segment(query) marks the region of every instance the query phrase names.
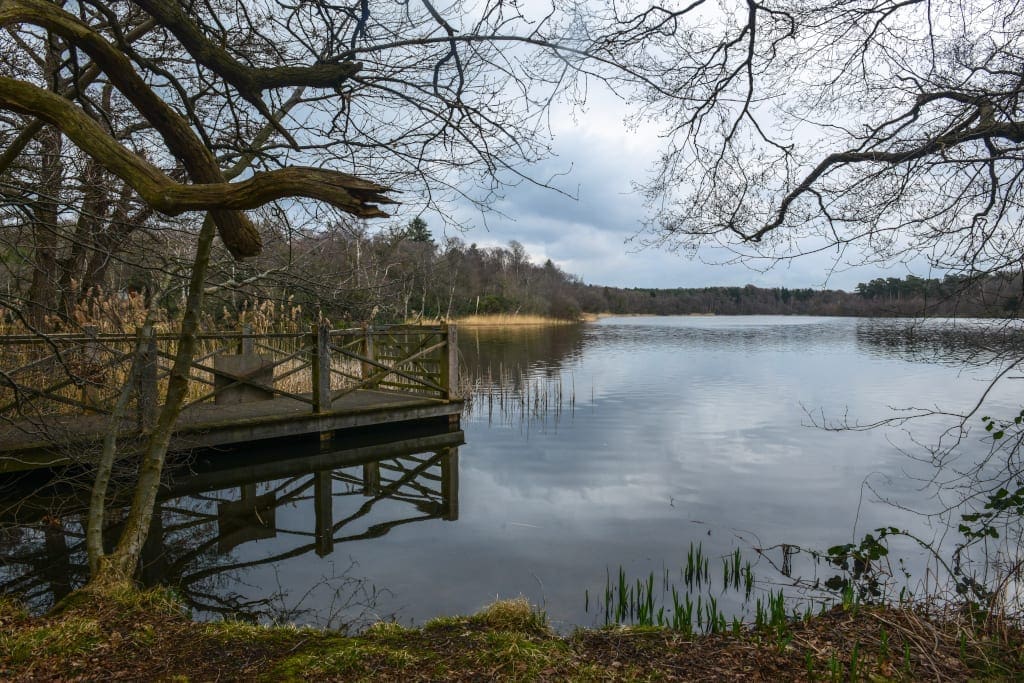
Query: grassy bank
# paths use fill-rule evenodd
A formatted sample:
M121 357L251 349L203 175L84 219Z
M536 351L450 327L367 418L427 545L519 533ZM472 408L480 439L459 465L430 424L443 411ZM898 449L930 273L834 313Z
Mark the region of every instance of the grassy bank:
M581 630L566 638L552 634L543 617L524 601L500 601L473 616L435 619L417 630L383 622L356 636L295 627L263 627L234 622L200 623L192 621L168 592L122 589L93 594L78 593L47 617L29 617L13 603L0 601L0 680L480 680L914 680L1019 679L1023 674L1019 634L1003 630L984 632L959 617L935 622L912 611L861 607L835 610L810 619L791 622L785 627L745 628L736 633L695 636L654 628Z

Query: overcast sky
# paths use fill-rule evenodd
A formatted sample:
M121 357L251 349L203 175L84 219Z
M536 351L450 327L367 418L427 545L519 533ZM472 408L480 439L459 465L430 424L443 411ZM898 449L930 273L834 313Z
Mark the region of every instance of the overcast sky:
M649 213L633 189L633 182L644 179L657 154L659 142L656 130L629 131L623 123L626 106L606 94L591 92L588 110L574 117L557 109L552 116L555 156L534 169L533 176L539 179L566 172L556 184L578 197L578 201L551 190L524 184L506 191L506 197L485 220L471 209L455 210L468 223L479 226L459 236L467 242L485 246L507 245L512 239L522 243L535 263L550 258L565 271L580 276L586 283L628 287L688 287L744 285L824 288L852 290L857 284L878 277L904 277L908 268L849 267L853 254L837 262L835 251L801 257L761 272L752 265L724 264L731 256L723 250L703 249L694 257L657 248L645 248L630 238L638 233ZM424 215L437 237L443 237L440 218Z

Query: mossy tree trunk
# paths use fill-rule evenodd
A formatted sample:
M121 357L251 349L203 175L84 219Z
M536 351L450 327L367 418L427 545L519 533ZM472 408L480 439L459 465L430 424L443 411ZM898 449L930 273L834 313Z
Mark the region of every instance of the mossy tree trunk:
M177 352L170 373L165 402L147 444L140 464L131 507L116 548L108 555L100 556L90 580L91 586L120 583L134 576L150 525L156 501L171 434L187 395L190 369L195 350L204 290L204 282L208 270L216 228L214 220L208 215L202 224L193 263L186 304L178 337ZM103 506L103 497L93 501L91 515L102 514L102 508L97 512L96 505Z

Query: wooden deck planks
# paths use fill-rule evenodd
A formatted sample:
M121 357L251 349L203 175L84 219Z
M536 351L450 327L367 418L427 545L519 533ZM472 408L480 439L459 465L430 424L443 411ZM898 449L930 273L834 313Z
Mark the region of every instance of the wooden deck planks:
M171 450L178 451L292 436L297 436L396 423L417 421L446 416L457 419L462 407L461 402L376 390L358 390L335 399L329 410L313 414L308 403L289 398L228 405L205 403L187 407L178 420L171 443ZM87 462L94 457L111 422L108 415L76 415L72 416L52 416L37 420L29 419L0 425L0 473ZM142 443L134 419L124 421L121 436L127 446L125 453L135 452Z

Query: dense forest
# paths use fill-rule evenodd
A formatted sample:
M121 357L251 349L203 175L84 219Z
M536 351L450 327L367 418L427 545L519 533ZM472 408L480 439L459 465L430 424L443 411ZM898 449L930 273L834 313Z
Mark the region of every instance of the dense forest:
M287 244L288 258L301 260L302 267L276 268L267 262L283 256L272 248L263 262L248 266L256 273L245 277L234 271L230 279L250 283L243 289L259 298L284 298L308 307L318 307L335 319L390 321L417 319L451 319L474 314L529 314L571 319L586 313L643 314L771 314L875 316L933 315L1004 316L1017 313L1021 291L1021 276L985 275L973 279L956 275L934 280L916 277L877 279L858 285L854 292L805 288L761 288L752 286L657 289L611 287L585 283L548 260L540 264L533 262L521 243L513 241L504 247L482 247L453 236L438 243L423 219L414 219L407 224L374 234L345 228L310 235ZM239 299L234 289L227 288L236 304Z

